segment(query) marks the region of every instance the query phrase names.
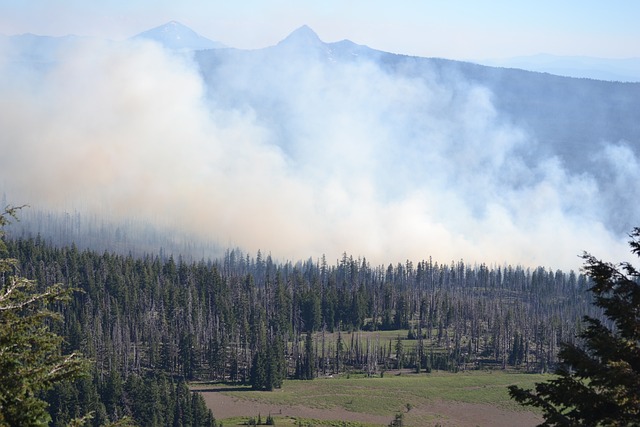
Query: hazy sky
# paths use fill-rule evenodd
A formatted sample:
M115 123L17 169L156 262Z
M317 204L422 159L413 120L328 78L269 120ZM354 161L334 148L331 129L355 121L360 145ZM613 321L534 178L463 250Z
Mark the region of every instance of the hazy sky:
M321 1L289 0L200 1L148 0L139 1L107 0L99 2L80 0L0 0L0 33L7 35L30 33L45 35L62 35L73 34L121 40L171 20L177 20L208 38L239 48L259 48L275 44L297 27L306 24L313 28L323 40L329 42L347 39L381 50L420 56L434 56L458 59L478 59L499 58L546 53L560 55L579 55L611 58L640 57L640 26L636 23L640 12L640 2L632 0L563 0L515 1L497 0L433 1L325 0Z

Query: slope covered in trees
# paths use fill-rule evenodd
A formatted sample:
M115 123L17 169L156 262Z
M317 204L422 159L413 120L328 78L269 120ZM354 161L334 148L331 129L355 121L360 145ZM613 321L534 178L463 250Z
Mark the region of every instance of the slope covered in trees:
M22 277L23 266L7 249L2 228L16 215L17 208L8 207L0 213L0 426L67 426L71 425L120 426L138 425L151 426L216 426L215 420L199 394L190 392L183 378L177 382L157 370L147 369L143 372L125 371L126 382L119 370L111 365L108 370L94 365L95 357L91 360L82 357L88 350L87 346L72 340L78 337L67 325L69 312L76 310L74 295L83 289L66 286L56 280L59 275L33 275L51 284L44 284ZM38 261L43 268L50 260L45 256ZM83 334L92 335L92 329L83 329ZM70 276L64 276L65 282L69 283Z
M250 383L257 389L277 389L284 378L310 379L318 375L358 370L373 374L388 369L404 367L418 370L445 369L452 371L484 367L513 368L545 372L556 362L559 342L573 342L579 320L586 314L599 317L585 291L589 285L585 276L540 268L533 270L510 266L469 265L461 261L443 265L429 260L373 267L364 259L345 255L330 265L325 259L278 263L258 252L255 257L229 250L221 260L196 263L158 256L137 257L78 250L75 246L56 248L37 238L6 242L11 256L20 261L20 271L43 287L59 282L81 289L68 304L56 307L65 321L52 327L65 338L64 352L79 351L96 362L92 376L57 389L50 397L53 420L66 420L88 409L97 411L96 421L132 415L144 425L163 425L183 414L212 422L198 401L186 399L184 380L208 380ZM379 338L387 330L397 330L395 343ZM135 396L146 397L148 403L141 403Z

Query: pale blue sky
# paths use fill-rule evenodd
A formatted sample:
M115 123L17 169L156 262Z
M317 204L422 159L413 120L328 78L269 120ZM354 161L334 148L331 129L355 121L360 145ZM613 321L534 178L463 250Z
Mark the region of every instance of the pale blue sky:
M313 28L325 42L346 39L381 50L414 55L466 59L500 58L545 53L560 55L578 55L613 58L640 57L640 0L541 0L535 1L493 0L436 1L326 0L320 1L298 0L246 0L242 1L194 0L102 0L0 0L0 33L10 35L30 32L43 35L61 35L72 34L101 37L120 40L172 20L181 22L208 38L239 48L259 48L275 44L298 26L306 24Z

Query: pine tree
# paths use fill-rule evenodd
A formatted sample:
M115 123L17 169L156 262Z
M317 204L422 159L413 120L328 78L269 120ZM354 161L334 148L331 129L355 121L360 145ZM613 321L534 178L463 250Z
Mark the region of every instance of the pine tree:
M637 425L640 418L640 272L629 263L615 265L601 261L585 253L585 269L593 284L589 290L595 295L595 305L603 309L604 314L614 325L609 326L596 318L585 316L586 329L579 335L584 345L564 344L559 353L560 365L556 372L558 378L535 385L535 390L524 390L513 385L509 389L510 396L520 403L542 408L545 420L543 426L605 425L618 426ZM632 253L640 257L640 228L635 228L631 235L630 245Z
M339 374L341 370L341 366L342 356L344 349L344 345L342 339L341 332L339 329L336 345L335 367L335 374Z
M275 388L280 388L282 385L284 374L285 365L284 350L284 346L283 342L279 337L275 337L267 349L267 360L268 364L267 369L267 390L272 390Z
M396 366L399 370L403 369L404 363L404 346L401 338L398 334L396 341L395 347L396 353Z
M305 351L303 364L300 379L310 380L315 377L315 360L312 334L309 330L306 335L305 344Z
M250 375L250 383L253 389L258 390L262 390L266 389L268 385L267 372L267 360L265 351L259 349L254 355L252 362L251 370Z

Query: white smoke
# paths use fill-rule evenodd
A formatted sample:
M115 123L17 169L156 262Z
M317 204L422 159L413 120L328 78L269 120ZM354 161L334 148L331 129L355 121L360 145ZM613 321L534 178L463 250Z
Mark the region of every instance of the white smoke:
M56 61L37 71L11 61L2 61L0 88L0 182L14 201L48 209L76 209L120 219L132 216L162 226L178 227L207 239L250 251L267 250L279 258L298 259L327 255L331 260L345 251L379 264L432 257L445 262L462 258L471 262L514 263L576 269L583 249L615 259L626 256L626 244L605 228L605 198L591 175L568 175L558 159L551 157L530 165L523 153L537 144L525 132L504 121L493 107L491 92L460 80L454 85L439 84L438 79L402 77L385 71L373 61L339 63L306 57L305 61L285 61L286 67L263 68L232 61L212 72L219 83L209 92L190 56L169 52L150 42L107 43L86 41L60 51ZM638 161L625 145L607 145L598 156L616 166L615 181L624 186L638 182ZM246 91L246 99L234 99Z

